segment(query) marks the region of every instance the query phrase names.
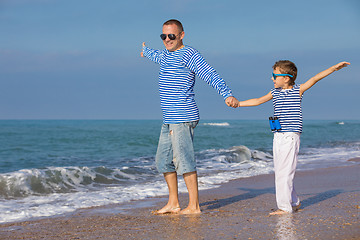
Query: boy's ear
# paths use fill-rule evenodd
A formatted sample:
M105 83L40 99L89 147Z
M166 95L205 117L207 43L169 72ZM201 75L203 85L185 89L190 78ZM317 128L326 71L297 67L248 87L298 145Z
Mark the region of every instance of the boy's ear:
M285 76L285 82L288 83L291 81L290 77L289 76Z

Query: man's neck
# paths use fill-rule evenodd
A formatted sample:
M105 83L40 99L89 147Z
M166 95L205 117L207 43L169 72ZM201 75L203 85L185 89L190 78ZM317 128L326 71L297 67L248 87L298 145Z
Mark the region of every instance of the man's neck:
M179 48L178 48L175 50L170 52L174 52L179 50L185 47L182 43L181 47L180 45Z

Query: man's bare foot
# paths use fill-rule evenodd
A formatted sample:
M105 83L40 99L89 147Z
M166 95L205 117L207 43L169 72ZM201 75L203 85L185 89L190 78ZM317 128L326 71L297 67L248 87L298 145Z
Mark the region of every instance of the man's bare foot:
M166 206L159 210L154 211L151 213L155 215L172 214L178 214L180 212L181 208L179 207L171 207L166 205Z
M277 210L270 213L268 214L271 215L280 215L287 214L291 213L280 209Z
M179 214L185 215L186 214L200 214L201 212L201 210L199 209L193 209L188 208L181 210Z

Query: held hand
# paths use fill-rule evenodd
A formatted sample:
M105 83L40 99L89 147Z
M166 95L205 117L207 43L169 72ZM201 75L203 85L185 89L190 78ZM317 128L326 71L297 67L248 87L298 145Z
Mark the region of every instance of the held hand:
M141 57L144 57L143 52L143 51L140 53ZM143 42L142 45L143 48L145 46L145 42Z
M333 66L335 72L336 71L337 71L343 68L348 66L349 65L351 64L348 62L341 62Z
M231 97L226 98L225 102L227 105L227 106L235 108L238 107L239 103L239 102L236 98L231 96Z

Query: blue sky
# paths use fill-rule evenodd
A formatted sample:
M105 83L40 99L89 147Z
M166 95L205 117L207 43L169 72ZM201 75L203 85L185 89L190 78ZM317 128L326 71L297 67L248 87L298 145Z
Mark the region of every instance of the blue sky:
M185 29L184 43L197 49L226 81L239 100L263 96L272 88L271 73L274 62L281 59L288 59L295 62L299 70L297 82L302 83L315 74L343 60L351 62L351 66L333 74L316 85L304 94L303 109L304 119L334 119L339 120L360 119L359 103L360 79L360 2L356 0L250 1L186 0L182 1L112 0L96 1L82 0L0 0L0 119L161 119L157 85L158 65L139 57L142 42L146 42L147 46L158 49L164 48L159 36L163 22L171 18L180 19ZM271 101L259 107L234 109L227 107L219 94L199 78L195 86L196 99L202 119L265 119L273 113Z

